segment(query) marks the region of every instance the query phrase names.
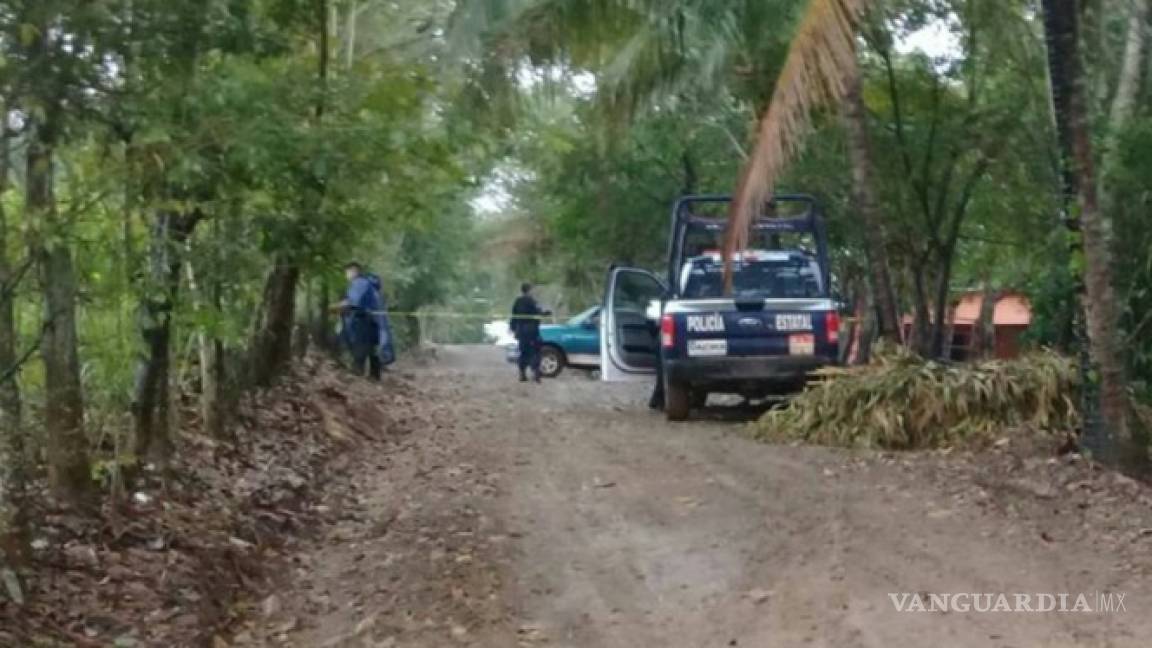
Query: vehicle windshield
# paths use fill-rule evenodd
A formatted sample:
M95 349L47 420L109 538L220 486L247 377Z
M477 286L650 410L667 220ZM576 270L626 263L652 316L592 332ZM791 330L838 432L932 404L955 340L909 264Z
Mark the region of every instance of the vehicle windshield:
M756 298L775 299L824 297L818 263L807 255L793 255L785 259L757 260L733 260L733 296L737 298ZM720 298L724 296L723 263L710 258L693 260L687 264L682 282L684 298L703 299Z
M568 322L568 326L581 326L586 322L594 319L599 312L600 308L599 306L595 306L584 311L572 317Z

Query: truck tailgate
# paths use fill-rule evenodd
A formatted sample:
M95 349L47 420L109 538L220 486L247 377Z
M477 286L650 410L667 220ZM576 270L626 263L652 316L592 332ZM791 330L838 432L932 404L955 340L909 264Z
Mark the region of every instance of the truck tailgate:
M687 300L669 302L667 312L674 319L676 350L683 357L758 356L788 356L835 355L839 322L833 304L829 299L772 299L743 302L728 300Z

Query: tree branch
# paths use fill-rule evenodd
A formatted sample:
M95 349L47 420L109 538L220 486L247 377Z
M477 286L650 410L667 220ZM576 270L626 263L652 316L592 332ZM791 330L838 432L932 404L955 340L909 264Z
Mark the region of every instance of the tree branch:
M45 322L41 329L40 334L32 345L9 367L0 376L0 384L6 383L14 377L34 354L39 350L51 322Z
M900 151L904 169L908 179L919 199L925 220L929 227L935 228L933 215L925 184L917 180L914 172L903 120L903 112L893 63L890 51L883 48L880 53L884 62L893 109L893 116L898 147Z
M13 298L17 287L34 264L34 259L29 256L24 262L14 276L8 281L0 284L0 303L5 302Z

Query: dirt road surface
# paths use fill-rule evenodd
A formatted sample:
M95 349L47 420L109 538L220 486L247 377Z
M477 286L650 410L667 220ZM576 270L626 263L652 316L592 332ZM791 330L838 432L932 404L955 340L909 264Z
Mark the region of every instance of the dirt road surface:
M762 445L744 437L741 424L714 410L702 421L673 425L644 409L645 385L605 385L574 374L541 385L519 384L493 347L440 348L437 359L406 371L428 404L426 431L363 458L363 469L348 477L351 503L342 522L294 556L280 588L257 606L253 620L230 640L238 645L355 646L787 647L1152 646L1152 536L1100 537L1058 493L1016 494L1029 501L1000 507L984 488L951 484L895 460L826 449ZM897 612L889 593L1085 593L1123 592L1125 612Z

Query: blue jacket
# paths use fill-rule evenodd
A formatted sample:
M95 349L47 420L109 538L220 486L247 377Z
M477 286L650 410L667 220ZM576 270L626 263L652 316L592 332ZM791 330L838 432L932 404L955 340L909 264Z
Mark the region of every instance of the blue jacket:
M376 345L379 333L376 314L382 310L382 301L379 290L379 280L366 274L353 279L349 284L345 294L346 307L343 312L343 333L347 342L352 345Z
M385 366L395 361L395 351L390 323L386 310L387 306L382 291L379 277L372 274L365 274L352 279L345 294L346 305L343 315L343 335L349 345L360 345L376 347L378 355Z

